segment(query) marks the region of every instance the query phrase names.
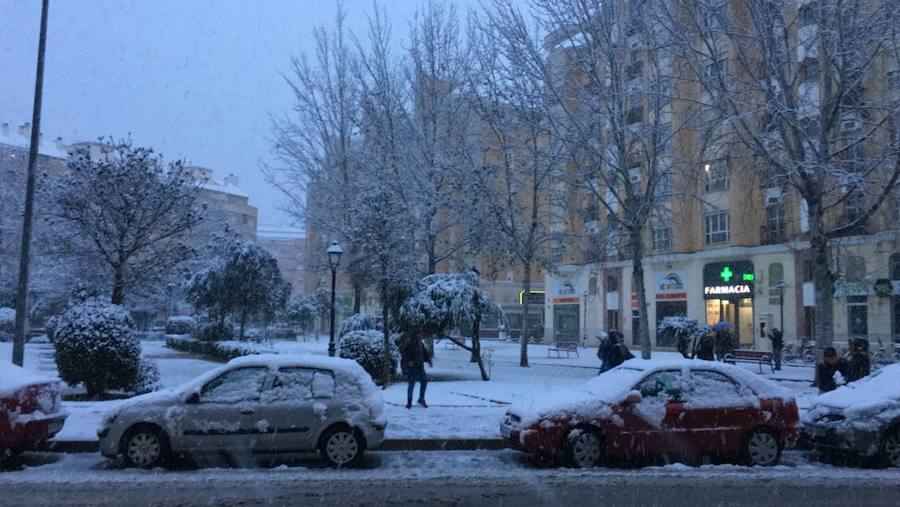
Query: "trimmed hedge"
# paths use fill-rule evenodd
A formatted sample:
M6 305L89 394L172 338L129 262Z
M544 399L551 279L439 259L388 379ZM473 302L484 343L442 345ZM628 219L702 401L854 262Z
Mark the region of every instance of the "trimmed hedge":
M226 362L237 357L255 354L268 353L275 353L274 350L267 349L244 342L217 342L203 341L185 336L177 335L170 335L166 336L166 347L185 352L208 356L214 359Z
M189 335L193 333L196 327L196 323L193 317L187 316L174 316L168 318L165 327L165 333L173 335Z

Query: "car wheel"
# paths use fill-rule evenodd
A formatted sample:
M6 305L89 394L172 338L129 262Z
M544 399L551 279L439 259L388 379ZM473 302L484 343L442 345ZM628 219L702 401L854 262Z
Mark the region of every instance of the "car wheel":
M782 450L781 446L776 436L770 430L762 429L756 429L750 436L745 443L744 454L745 460L748 465L755 466L774 466L779 462Z
M320 453L324 461L329 465L335 468L350 467L358 466L361 462L364 454L365 444L358 432L346 426L338 426L330 429L323 435L320 445Z
M600 433L594 429L580 428L576 428L569 432L566 438L564 449L564 459L566 464L578 468L584 468L597 466L600 462L603 455L603 449L604 445Z
M22 451L18 449L0 449L0 463L4 463L12 460L18 456Z
M162 431L150 426L139 426L129 430L123 439L122 450L126 466L149 469L164 465L167 461L170 451L168 439Z
M884 439L883 448L883 453L886 464L892 467L900 467L900 427L895 427L888 432Z

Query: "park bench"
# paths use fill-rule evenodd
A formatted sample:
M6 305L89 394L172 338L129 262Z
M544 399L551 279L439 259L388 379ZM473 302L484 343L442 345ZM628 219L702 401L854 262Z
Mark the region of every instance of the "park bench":
M549 358L553 357L558 358L562 358L563 352L568 359L574 353L575 357L579 357L579 354L577 346L577 342L559 342L547 349L547 357ZM551 355L555 353L555 357Z
M757 364L759 368L759 373L762 374L764 365L768 366L772 373L774 373L774 365L772 360L771 353L764 351L737 349L725 355L723 361L727 363L734 364L739 362L744 363Z

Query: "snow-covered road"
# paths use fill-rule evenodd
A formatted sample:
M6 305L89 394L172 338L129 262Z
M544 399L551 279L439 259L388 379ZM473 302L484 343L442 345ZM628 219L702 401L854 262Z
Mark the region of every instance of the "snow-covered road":
M659 467L576 470L545 466L513 451L476 451L468 452L371 452L362 470L332 470L323 467L314 455L260 469L255 463L238 468L184 468L172 471L123 470L111 466L97 454L63 455L27 453L15 469L0 473L0 506L31 505L258 505L305 504L378 505L398 503L419 503L427 505L573 505L624 504L705 505L709 504L850 505L863 501L868 505L900 505L900 471L837 467L807 462L799 452L787 452L782 465L772 468L753 468L729 465L692 467L676 464Z

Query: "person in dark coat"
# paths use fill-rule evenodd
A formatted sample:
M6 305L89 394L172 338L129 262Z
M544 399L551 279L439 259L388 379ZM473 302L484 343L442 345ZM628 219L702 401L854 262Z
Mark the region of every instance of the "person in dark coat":
M598 337L600 341L597 352L597 358L601 361L600 374L610 370L609 361L610 352L612 348L612 341L609 334L603 334Z
M690 358L690 333L685 330L678 330L676 333L676 343L677 351L685 358Z
M726 355L734 353L734 336L730 328L724 326L720 326L715 330L714 347L715 360L723 361Z
M783 341L783 333L777 328L773 328L769 335L769 337L772 342L773 351L774 367L775 370L781 370L782 357L784 344Z
M831 347L826 347L823 353L823 357L816 365L815 377L816 381L815 383L819 390L819 394L832 391L837 388L837 384L834 378L835 373L840 372L846 378L849 372L848 363L842 358L838 356L835 348Z
M848 382L852 382L863 378L869 375L871 368L870 359L868 353L868 341L860 338L850 340L850 351L848 365L848 371L845 377Z
M416 381L420 383L418 403L427 409L428 406L425 400L425 395L428 379L424 366L425 362L433 366L431 357L427 348L423 342L424 333L420 330L416 331L412 339L408 341L401 352L401 364L403 371L407 378L408 385L406 409L412 408L412 399Z
M627 360L635 358L633 355L624 343L621 342L613 344L609 354L608 364L610 369L617 367Z
M711 361L715 360L714 353L715 355L715 339L714 334L708 333L701 336L696 342L693 357L698 359Z

